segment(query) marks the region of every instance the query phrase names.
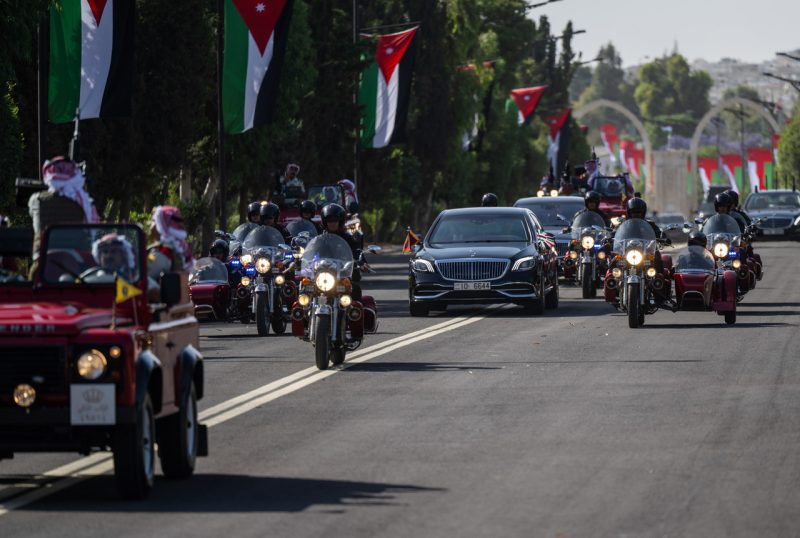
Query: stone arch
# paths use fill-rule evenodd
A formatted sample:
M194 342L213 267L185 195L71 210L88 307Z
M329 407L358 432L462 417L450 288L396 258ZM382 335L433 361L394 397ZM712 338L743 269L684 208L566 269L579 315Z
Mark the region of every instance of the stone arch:
M766 120L772 128L775 134L779 133L781 129L776 120L764 109L762 105L748 99L740 97L733 97L722 101L708 111L703 117L697 126L693 135L690 148L691 169L696 186L699 178L698 171L698 154L700 139L705 129L714 117L716 117L728 107L736 105L740 105L759 115ZM743 168L747 166L744 161Z
M632 112L620 103L606 99L598 99L588 103L575 111L574 116L578 119L587 114L600 108L610 108L622 114L632 123L639 134L644 145L645 157L645 172L646 176L645 195L655 193L655 179L653 176L652 145L648 134L642 121Z

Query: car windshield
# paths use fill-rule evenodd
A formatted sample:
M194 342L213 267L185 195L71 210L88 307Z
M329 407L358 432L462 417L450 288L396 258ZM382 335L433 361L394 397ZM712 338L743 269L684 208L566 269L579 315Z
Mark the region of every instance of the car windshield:
M329 204L334 203L338 204L344 207L345 203L343 198L341 189L336 185L315 185L310 187L309 186L307 198L315 203L319 209Z
M755 211L775 209L796 209L800 208L800 194L794 192L778 193L763 192L761 193L753 193L748 197L744 207L745 211Z
M703 225L702 230L705 235L721 233L726 234L740 235L741 231L735 219L729 215L725 214L716 214L709 218Z
M617 197L622 195L625 190L625 183L624 178L600 176L595 178L593 190L597 192L604 197Z
M584 202L579 198L574 202L572 201L564 203L541 202L517 203L514 207L523 207L531 210L540 222L542 226L549 227L563 227L568 223L558 218L559 214L566 218L568 222L573 216L577 212L584 208Z
M706 248L694 245L689 247L679 255L674 265L675 272L713 272L715 269L715 262L714 258Z
M226 267L218 258L206 257L197 260L195 267L190 276L189 280L190 284L205 283L228 283L228 273Z
M287 229L292 236L296 237L302 232L308 232L310 239L318 235L316 227L309 221L305 219L296 219L291 222L287 225Z
M320 270L328 270L335 273L340 278L352 276L354 262L351 248L345 240L336 234L324 233L315 237L306 245L301 262L302 267L301 275L310 277Z
M529 238L523 215L493 214L481 213L479 214L466 214L444 215L440 219L430 234L429 243L433 245L463 243L528 242Z
M113 284L118 276L132 282L138 282L142 273L142 231L138 226L128 225L86 225L84 226L54 226L47 231L41 268L42 280L46 283L77 284Z

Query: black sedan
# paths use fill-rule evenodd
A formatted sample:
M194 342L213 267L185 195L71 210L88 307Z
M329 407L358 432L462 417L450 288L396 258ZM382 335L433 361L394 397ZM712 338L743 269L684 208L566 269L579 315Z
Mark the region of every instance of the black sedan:
M550 235L546 234L533 213L525 208L464 208L444 211L438 215L420 247L410 259L409 272L409 303L411 316L426 316L430 310L445 310L448 304L477 304L510 303L521 305L530 313L540 314L546 308L556 308L558 304L557 256Z

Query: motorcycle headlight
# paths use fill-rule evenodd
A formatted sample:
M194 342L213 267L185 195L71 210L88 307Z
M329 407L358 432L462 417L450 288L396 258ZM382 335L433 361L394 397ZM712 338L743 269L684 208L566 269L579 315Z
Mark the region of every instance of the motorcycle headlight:
M415 271L424 272L434 272L433 265L428 261L420 258L416 258L412 263L412 266Z
M283 285L285 282L285 277L282 275L277 275L275 278L275 284L278 285Z
M246 255L241 256L240 261L242 265L246 266L252 263L253 260L252 255L248 254L244 254Z
M550 196L553 197L557 197L558 195L559 194L557 189L554 189L550 191Z
M615 278L620 278L622 275L622 271L620 268L616 268L616 267L612 269L612 276Z
M643 259L643 253L639 250L634 249L630 250L626 253L626 260L631 266L636 266L642 263Z
M305 294L301 294L298 298L298 301L301 306L308 306L308 304L310 304L311 299L309 295Z
M716 243L713 248L714 255L719 258L723 258L727 256L729 251L728 246L724 243Z
M325 272L321 272L316 276L315 283L317 288L322 291L325 292L332 290L335 285L336 281L335 277L331 273Z
M653 267L649 267L646 272L647 276L651 278L652 278L656 276L656 269Z
M539 190L537 193L537 197L543 197L545 193L543 190Z
M583 248L588 250L589 249L593 248L595 241L593 237L591 236L584 236L581 240L581 244Z
M266 258L262 257L257 259L255 264L256 270L260 273L268 273L271 267L271 262Z
M303 257L305 251L304 247L297 247L293 253L293 255L295 259L299 259Z
M246 287L247 285L248 287L251 282L251 280L249 277L245 276L243 276L240 281L241 285Z
M741 268L742 264L741 260L737 259L735 259L734 261L733 259L732 265L734 269L738 269Z
M529 257L524 257L517 260L512 267L512 271L521 271L528 270L532 269L535 265L536 259L532 256L527 256Z
M107 365L107 360L103 353L95 349L93 349L82 354L78 359L76 364L79 375L87 380L95 380L99 378L105 373Z
M578 254L575 250L569 252L569 257L574 260L578 258Z
M339 300L340 304L340 306L345 308L350 306L352 302L352 299L350 295L342 295Z
M601 250L597 253L597 255L598 259L603 260L606 258L606 252Z

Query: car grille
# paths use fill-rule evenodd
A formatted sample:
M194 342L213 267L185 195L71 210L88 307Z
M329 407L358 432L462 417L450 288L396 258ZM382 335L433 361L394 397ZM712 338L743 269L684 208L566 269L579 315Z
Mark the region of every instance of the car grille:
M50 394L62 392L65 386L66 370L64 347L48 347L16 346L18 347L0 347L0 393L6 395L11 393L18 384L23 383L32 384L39 394Z
M499 259L468 259L466 260L449 260L436 262L437 267L444 278L449 280L470 281L485 281L498 279L504 275L509 264L509 260Z
M566 255L566 254L569 249L569 242L567 241L557 241L556 244L556 248L559 258L560 258Z
M791 225L792 219L791 217L769 217L765 222L759 225L759 227L764 228L785 228Z

